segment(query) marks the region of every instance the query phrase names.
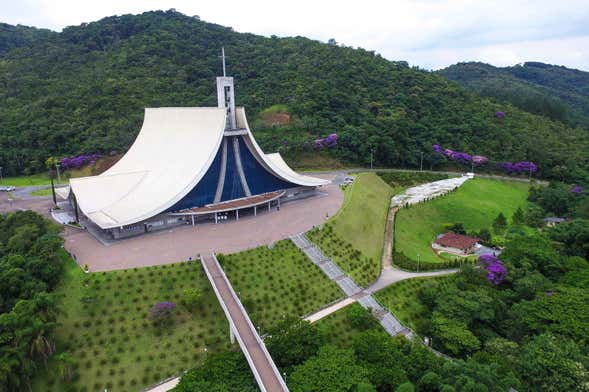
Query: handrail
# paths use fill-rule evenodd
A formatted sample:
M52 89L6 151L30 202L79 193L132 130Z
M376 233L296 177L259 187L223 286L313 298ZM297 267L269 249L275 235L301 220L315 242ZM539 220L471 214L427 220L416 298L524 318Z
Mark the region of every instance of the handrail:
M216 266L220 272L222 279L226 282L232 297L238 306L244 317L248 326L253 333L255 339L261 350L268 360L274 374L278 380L281 386L283 391L289 391L279 371L271 357L265 345L257 332L239 298L236 294L217 258L215 254L212 254L212 259ZM230 327L238 341L260 388L263 392L267 391L259 373L248 350L242 337L237 329L229 311L218 289L215 284L212 276L204 261L204 257L201 256L201 262L208 278L230 323Z

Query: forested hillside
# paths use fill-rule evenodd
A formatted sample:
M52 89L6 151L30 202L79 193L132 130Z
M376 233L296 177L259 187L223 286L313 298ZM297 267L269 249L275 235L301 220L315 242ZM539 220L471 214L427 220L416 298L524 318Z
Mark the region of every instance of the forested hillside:
M409 67L405 62L391 62L370 51L320 43L304 38L269 38L241 33L170 10L106 18L97 22L69 28L0 54L0 163L6 175L46 170L43 163L49 157L127 149L139 131L144 107L216 105L214 77L220 74L219 47L224 46L229 57L227 70L236 80L237 103L245 106L258 138L266 150L281 150L295 165L298 158L314 151L313 139L332 133L339 134L338 146L322 153L353 164L368 164L372 148L376 165L416 167L423 150L425 167L440 166L444 160L430 149L433 143L461 151L485 155L495 161L532 160L540 165L540 176L553 177L552 169L558 167L558 175L573 179L587 176L588 149L587 131L480 98L436 74ZM288 110L288 124L277 125L262 121L259 113L276 106ZM497 118L496 111L508 113L504 118Z
M444 76L481 95L509 102L522 109L530 112L540 114L573 125L579 125L589 128L589 73L574 69L535 62L527 62L522 65L502 68L495 67L484 63L472 62L468 63L459 63L438 72Z
M15 26L3 23L0 23L0 56L12 49L28 45L36 41L45 39L58 33L56 33L46 29L37 29L37 28L19 25Z

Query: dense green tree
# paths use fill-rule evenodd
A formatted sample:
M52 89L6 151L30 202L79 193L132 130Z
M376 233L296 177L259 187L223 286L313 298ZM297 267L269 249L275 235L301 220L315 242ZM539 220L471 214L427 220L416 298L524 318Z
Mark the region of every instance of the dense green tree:
M174 391L179 392L252 392L259 390L244 355L241 351L231 351L227 352L209 355L202 366L200 366L190 371L181 378L180 382Z
M521 207L518 207L516 211L514 213L512 217L512 223L515 225L521 225L525 224L525 218L524 213Z
M571 221L562 223L551 229L549 235L552 240L557 241L563 244L563 252L568 255L580 256L588 260L589 256L589 219L576 219Z
M62 263L59 254L63 241L57 234L58 228L36 213L29 211L21 211L0 216L0 312L0 389L4 391L30 390L30 380L42 364L46 364L47 360L54 352L52 333L56 326L56 318L57 308L55 298L49 292L57 285L63 271Z
M283 320L269 332L271 337L267 339L266 343L269 351L276 360L277 366L284 368L289 368L302 363L307 359L315 355L320 347L324 344L324 339L316 326L306 321L290 317Z
M572 192L570 190L570 186L562 183L553 182L547 187L534 187L530 189L529 201L536 203L546 211L553 215L560 216L565 216L570 214L574 209L579 201L577 196Z
M503 234L507 227L507 220L503 213L500 212L494 220L493 223L493 229L495 233L499 234Z
M360 335L355 339L352 347L359 362L363 367L367 369L370 382L380 390L389 390L409 380L401 364L404 358L404 356L395 342L391 339L382 330L371 330Z
M566 285L589 289L589 263L584 259L580 257L571 257L565 262L564 267L565 273L560 282Z
M540 391L585 391L589 382L589 373L583 363L584 359L577 345L570 340L550 334L543 334L535 337L522 347L519 365L522 379L527 380L531 390Z
M536 228L541 227L544 223L543 219L545 218L546 212L540 207L532 203L531 202L526 211L525 216L525 224L531 227L535 227Z
M343 392L352 390L359 385L368 383L368 373L365 368L357 364L352 350L339 349L329 346L325 346L321 348L316 356L295 367L289 379L289 388L294 392L335 392L339 391Z
M444 350L454 355L464 355L475 351L480 348L480 341L468 328L466 322L448 318L439 313L435 312L432 317L432 331L435 336L435 342L442 345Z
M568 337L581 344L585 345L589 336L589 293L584 289L560 286L545 292L538 293L535 299L522 301L513 305L510 311L511 336L521 338L526 335L533 335L548 332Z
M373 327L375 323L373 316L369 312L362 308L354 306L355 307L348 307L346 310L346 315L351 325L355 328L359 330L367 330Z

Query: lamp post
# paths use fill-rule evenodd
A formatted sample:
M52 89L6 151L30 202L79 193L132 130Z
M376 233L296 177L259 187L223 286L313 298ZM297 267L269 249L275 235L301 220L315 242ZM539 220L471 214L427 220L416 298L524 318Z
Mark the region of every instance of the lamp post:
M60 170L59 168L60 164L56 162L55 165L57 173L58 179L58 183L61 183Z
M423 170L423 151L420 151L420 172L424 171Z
M373 167L373 160L374 148L371 148L370 153L370 168L372 171Z
M417 257L417 272L419 272L420 266L420 255L418 252Z
M3 179L2 175L2 171L3 167L1 165L0 167L0 184L2 183Z

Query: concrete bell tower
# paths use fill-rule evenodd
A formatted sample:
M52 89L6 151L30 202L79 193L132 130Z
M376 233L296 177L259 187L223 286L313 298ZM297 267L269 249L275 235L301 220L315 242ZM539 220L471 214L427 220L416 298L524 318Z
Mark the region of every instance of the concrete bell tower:
M236 129L235 105L234 94L234 84L233 77L226 76L226 65L225 61L226 59L224 49L223 47L221 56L223 68L223 76L217 77L216 80L217 87L218 107L226 109L226 130L232 130Z

